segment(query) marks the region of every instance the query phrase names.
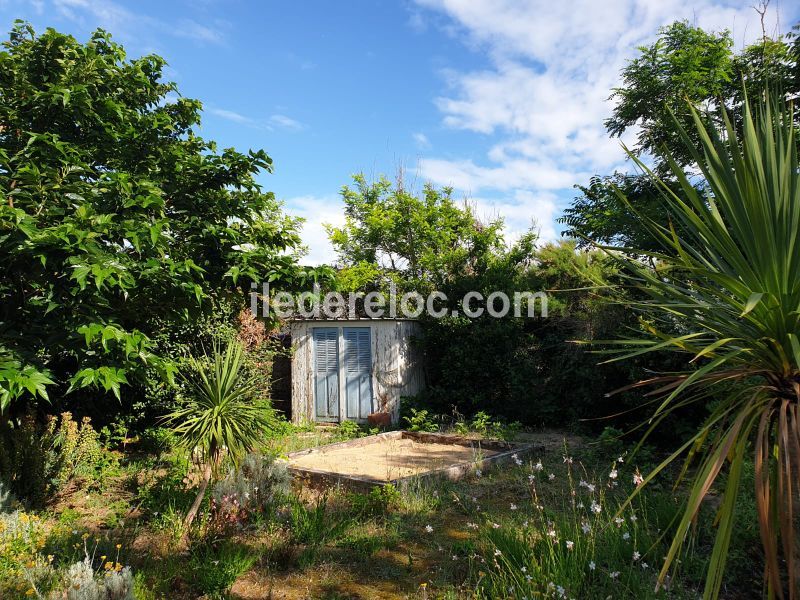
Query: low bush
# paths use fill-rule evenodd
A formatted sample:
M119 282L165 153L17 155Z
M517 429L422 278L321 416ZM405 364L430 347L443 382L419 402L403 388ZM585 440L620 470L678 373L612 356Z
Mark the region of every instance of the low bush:
M39 424L31 413L16 422L8 421L0 425L0 477L17 497L34 506L41 506L65 489L73 481L96 482L103 479L103 473L118 462L114 454L105 451L100 443L99 436L92 426L89 418L83 418L80 423L74 421L70 412L63 412L60 417L48 416L44 425Z
M190 548L190 556L188 566L191 577L191 585L198 592L210 599L225 598L238 578L252 567L258 559L258 555L247 547L227 541L219 544L203 541Z
M229 525L242 526L249 522L267 519L287 497L290 491L291 478L285 462L276 460L274 456L269 456L252 453L245 456L237 468L231 469L228 475L214 484L211 494L211 514L213 521L220 525Z

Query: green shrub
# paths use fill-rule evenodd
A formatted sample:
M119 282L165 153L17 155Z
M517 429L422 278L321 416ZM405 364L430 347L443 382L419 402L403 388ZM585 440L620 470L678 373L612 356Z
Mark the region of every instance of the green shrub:
M268 518L270 513L289 495L291 478L285 462L276 460L274 456L268 456L252 453L244 457L238 467L231 469L228 475L214 484L211 494L212 515L218 523L243 525L249 521Z
M60 417L48 416L45 425L38 424L32 413L15 422L8 421L0 425L0 477L15 495L35 506L40 506L66 488L71 481L78 479L91 482L100 481L104 472L118 463L115 455L104 450L100 443L98 433L94 430L88 417L84 417L80 423L74 421L70 412L63 412Z
M144 452L158 456L159 458L164 454L170 452L176 445L176 439L175 435L171 429L163 427L152 427L144 430L139 436L139 449Z
M419 432L436 432L439 430L439 426L435 422L433 416L429 414L428 410L424 409L417 409L413 407L409 409L409 415L402 418L408 424L407 429L408 431Z

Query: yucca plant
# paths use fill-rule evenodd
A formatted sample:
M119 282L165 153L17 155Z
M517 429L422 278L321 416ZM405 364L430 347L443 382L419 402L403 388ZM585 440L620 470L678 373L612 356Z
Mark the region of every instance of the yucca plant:
M244 350L242 344L231 340L223 350L219 343L215 343L211 356L189 359L189 370L180 374L186 390L185 397L178 408L166 417L166 421L172 428L178 439L178 446L197 456L202 469L202 477L196 497L184 520L184 540L201 505L211 479L217 475L225 453L235 463L249 452L263 437L265 430L269 427L272 413L268 403L258 400L258 389L254 377L245 369Z
M631 386L655 386L648 394L656 409L648 425L648 433L678 408L694 402L706 402L713 409L696 434L644 479L645 484L680 456L686 460L677 485L691 473L688 500L659 579L663 581L678 555L705 498L721 473L727 472L715 521L717 529L703 596L715 599L720 593L733 524L733 515L742 481L743 465L749 451L755 455L755 489L766 567L768 596L798 598L798 562L795 532L800 468L800 263L800 189L794 107L765 94L757 106L743 105L738 129L727 114L719 131L706 125L698 113L692 109L701 147L693 147L687 132L676 123L684 144L691 151L703 183L698 190L665 149L665 156L682 191L677 195L630 152L630 156L656 183L671 214L671 223L657 223L643 218L653 235L661 242L662 251L605 249L622 262L624 275L635 290L635 299L620 300L639 312L646 337L619 341L610 349L616 361L649 352L671 350L687 354L693 369L651 378Z

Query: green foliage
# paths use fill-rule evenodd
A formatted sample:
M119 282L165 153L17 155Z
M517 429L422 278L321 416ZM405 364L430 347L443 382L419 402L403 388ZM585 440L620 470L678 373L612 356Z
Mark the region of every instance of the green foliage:
M296 544L302 544L306 546L300 558L300 566L307 566L314 562L320 549L325 543L334 541L340 537L351 524L352 520L350 516L343 512L329 509L327 494L322 494L310 508L297 498L291 498L289 506L289 523L292 542Z
M464 273L476 268L501 245L501 220L484 225L479 223L469 207L459 207L452 198L452 189L439 189L427 184L419 197L407 188L401 178L394 186L386 177L369 184L362 174L354 178L354 188L345 186L341 192L345 206L346 224L340 228L328 226L329 237L345 269L338 275L341 287L354 291L382 285L387 278L403 289L425 290L440 287L458 273Z
M281 503L289 496L291 477L284 461L277 461L274 456L267 456L251 453L246 456L236 468L231 469L228 475L214 484L211 494L212 515L215 520L229 524L243 525L249 522L269 520Z
M159 457L171 451L177 444L177 438L173 430L165 427L152 427L143 431L139 436L138 445L139 449L145 452L153 454Z
M101 446L98 433L92 427L89 419L85 418L79 423L73 420L71 413L65 412L60 417L50 416L44 425L39 425L33 415L27 415L16 423L9 421L0 424L0 477L15 495L36 506L41 506L66 488L72 481L79 480L85 485L102 480L106 471L115 465L117 458Z
M657 403L651 427L669 418L680 406L693 403L708 406L710 415L645 481L681 455L688 455L682 476L692 473L691 491L661 574L662 581L677 557L707 493L723 471L727 474L717 519L719 523L704 595L716 598L720 593L750 441L755 439L755 477L757 505L771 593L780 595L781 589L798 590L794 484L800 465L800 412L800 343L797 338L800 324L800 251L800 186L794 109L764 95L753 111L745 104L740 134L726 115L724 129L709 128L691 106L687 108L695 118L692 136L676 121L685 152L693 158L709 188L707 193L700 195L669 152L664 155L684 193L678 197L650 171L675 222L683 223L683 234L663 222L644 221L662 249L642 254L652 258L656 267L616 254L630 284L637 287L642 299L625 303L642 315L646 337L619 341L615 361L665 349L691 358L698 368L652 378L637 385L656 385ZM714 399L722 382L736 387ZM681 331L674 334L676 321Z
M217 544L202 541L191 548L188 564L192 587L198 592L210 599L219 599L229 597L230 589L238 578L252 567L258 561L258 555L245 546L231 542L224 542Z
M189 452L201 451L203 461L217 467L224 451L236 462L260 442L274 417L268 403L258 399L258 389L253 378L244 368L244 348L239 341L230 341L223 350L216 342L212 355L199 358L190 358L191 371L182 374L187 396L176 410L169 414L166 421L172 428L178 440L178 445Z
M406 428L408 431L421 432L435 432L439 430L439 426L435 422L433 416L429 414L428 410L423 409L409 408L410 414L402 419L408 424Z
M359 437L363 437L364 433L358 423L354 421L345 421L340 422L337 428L337 435L344 439L354 439Z
M260 171L272 171L272 159L263 151L218 150L216 143L197 137L202 104L178 95L175 84L162 81L165 60L154 54L131 60L109 34L98 29L86 44L50 29L37 36L29 25L18 21L0 53L0 123L0 254L4 259L0 287L3 300L0 321L0 410L20 396L47 398L47 388L56 386L60 394L89 386L120 397L122 387L155 376L170 378L175 366L152 343L160 322L191 324L197 315L211 312L214 298L251 281L270 280L275 286L315 277L296 265L300 243L298 220L285 216L271 193L263 192L256 180Z
M690 165L693 161L692 154L683 145L675 119L696 146L700 143L686 99L696 106L702 119L717 126L723 122L722 109L732 110L732 120L737 131L741 131L741 109L745 95L743 81L751 101L767 86L793 98L800 92L800 79L796 74L800 60L800 41L790 35L773 39L766 37L736 53L730 32L708 32L681 20L661 29L658 39L652 45L640 48L640 55L629 62L622 72L622 85L613 91L612 98L616 103L613 114L605 123L609 133L617 137L636 126L638 136L633 151L654 158L656 171L665 185L678 195L682 195L681 187L671 175L669 166L662 156L663 147L669 148L673 158L681 165ZM616 173L611 176L592 178L588 186L575 186L581 191L559 221L565 225L564 235L578 239L581 246L591 246L591 241L630 249L656 251L659 246L642 222L643 218L664 224L670 219L670 212L659 191L650 178L639 175ZM681 234L682 223L677 221L673 224Z

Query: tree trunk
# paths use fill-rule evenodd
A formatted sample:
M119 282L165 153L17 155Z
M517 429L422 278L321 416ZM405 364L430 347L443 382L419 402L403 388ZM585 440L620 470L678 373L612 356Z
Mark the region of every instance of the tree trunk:
M210 460L204 468L203 477L198 488L197 495L184 520L183 525L183 533L181 539L181 545L184 545L188 540L190 528L199 510L203 500L212 475L212 466Z

